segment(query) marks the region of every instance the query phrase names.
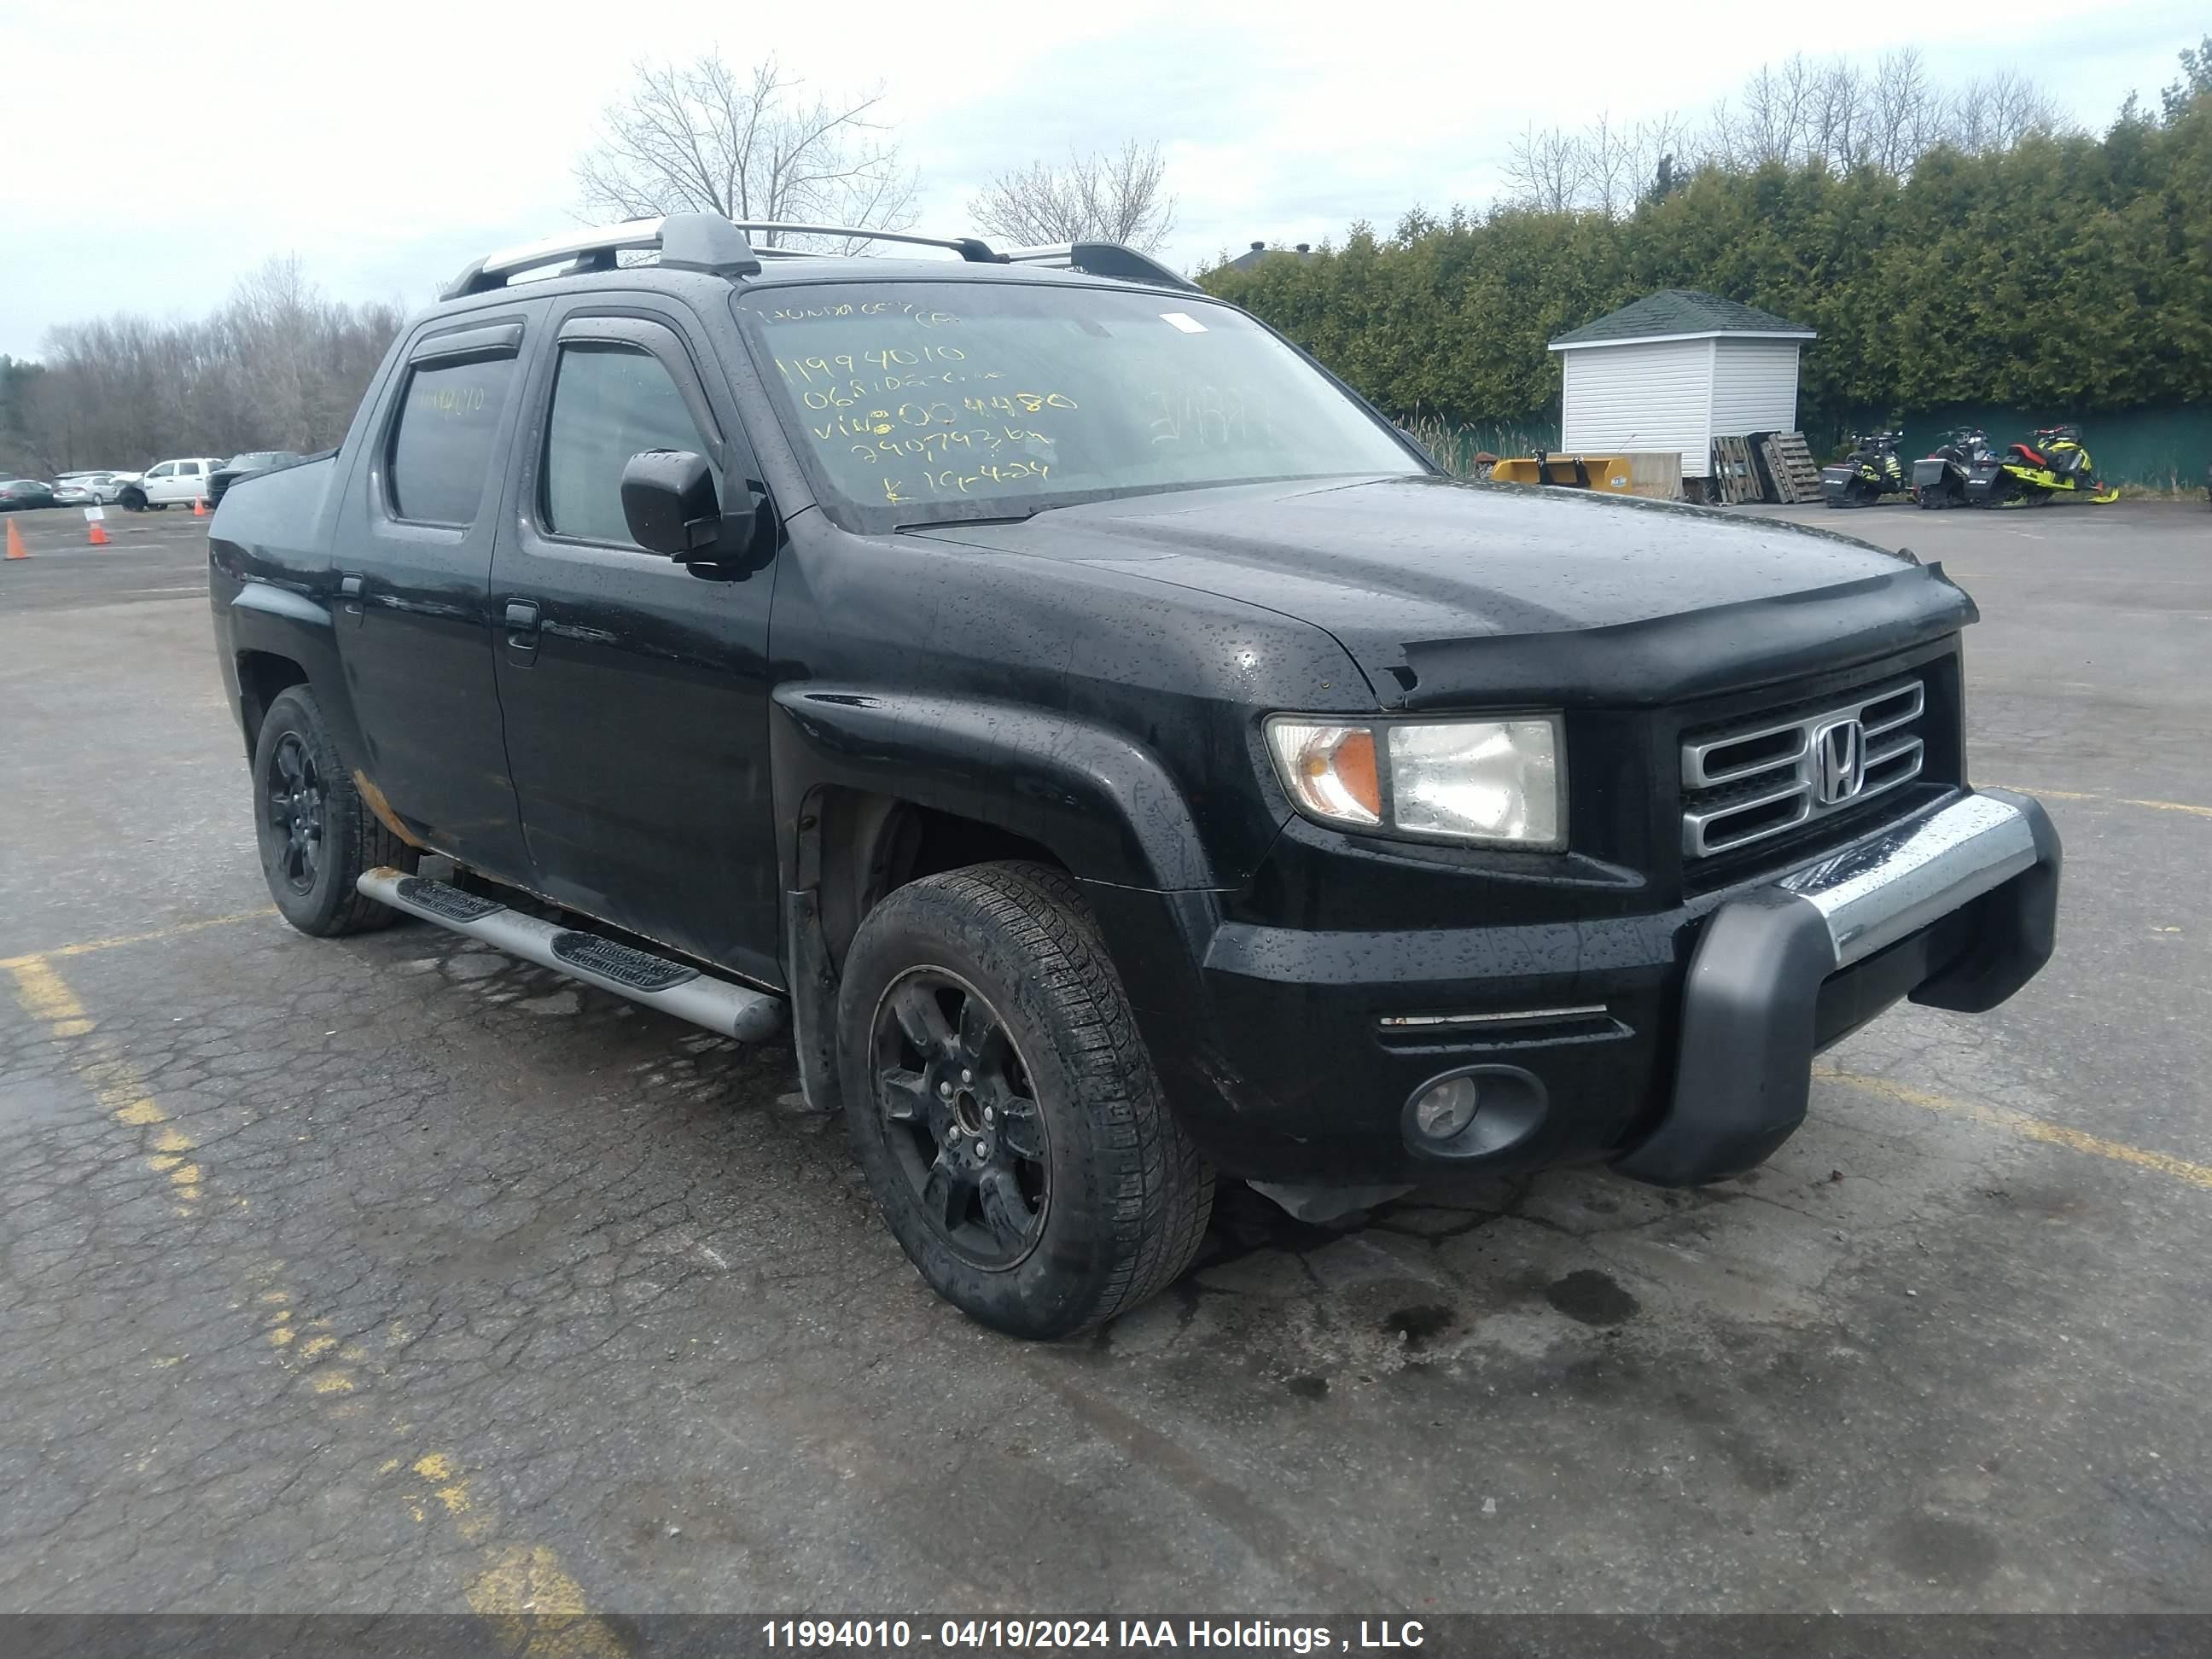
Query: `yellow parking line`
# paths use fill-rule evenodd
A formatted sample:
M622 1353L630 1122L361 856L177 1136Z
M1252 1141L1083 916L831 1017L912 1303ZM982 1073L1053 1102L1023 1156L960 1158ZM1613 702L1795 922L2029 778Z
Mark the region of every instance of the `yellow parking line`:
M77 1037L91 1031L94 1023L72 992L41 957L12 958L3 964L15 981L17 999L27 1013L48 1024L51 1034L58 1037Z
M2039 798L2120 805L2212 818L2212 806L2180 803L2151 799L2127 798L2097 793L2074 792L2014 784L1991 784L1986 787L2010 789Z
M499 1623L507 1650L530 1659L623 1659L629 1649L614 1627L588 1612L585 1590L550 1548L525 1540L501 1540L499 1518L477 1503L467 1480L447 1455L432 1451L418 1457L387 1459L380 1473L388 1475L405 1466L432 1488L442 1510L478 1556L463 1592L471 1609ZM66 1047L71 1067L115 1123L136 1133L146 1166L164 1181L180 1216L194 1215L214 1174L205 1154L188 1160L196 1146L155 1099L139 1070L97 1028L82 1002L44 955L2 962L23 1010ZM358 1415L357 1394L387 1375L367 1350L326 1334L327 1318L295 1322L295 1295L281 1283L283 1263L265 1260L251 1270L258 1290L246 1304L284 1370L303 1378L313 1395L342 1417ZM241 919L229 916L123 940L97 941L53 954L76 954ZM410 1495L404 1497L418 1522L431 1512ZM410 1425L394 1422L393 1432L407 1437Z
M116 936L58 946L41 951L0 959L0 969L13 970L24 964L57 958L67 958L121 947L157 942L201 930L237 923L277 914L272 905L250 910L193 920L143 933Z
M2107 1139L2005 1108L1943 1096L1882 1079L1817 1066L1814 1076L1900 1103L1979 1122L2021 1137L2119 1162L2212 1191L2212 1166Z

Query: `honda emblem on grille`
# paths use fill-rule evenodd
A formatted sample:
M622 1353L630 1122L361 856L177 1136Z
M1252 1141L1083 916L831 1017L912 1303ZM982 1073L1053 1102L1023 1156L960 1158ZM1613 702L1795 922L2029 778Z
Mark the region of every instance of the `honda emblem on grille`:
M1856 718L1844 718L1822 724L1813 734L1812 746L1816 769L1814 785L1817 801L1823 806L1832 806L1855 799L1864 787L1866 763L1864 737L1861 722Z

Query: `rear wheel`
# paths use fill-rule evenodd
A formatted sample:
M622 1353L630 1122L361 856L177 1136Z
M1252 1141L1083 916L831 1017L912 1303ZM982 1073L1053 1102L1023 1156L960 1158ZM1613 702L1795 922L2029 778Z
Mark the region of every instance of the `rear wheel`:
M1197 1251L1210 1213L1214 1177L1165 1103L1115 970L1071 880L1038 865L996 863L933 876L896 890L866 917L848 956L840 998L840 1066L850 1139L892 1233L933 1289L981 1323L1013 1335L1051 1339L1097 1324L1141 1303L1178 1277Z
M279 910L294 927L314 936L336 936L387 926L398 914L356 892L356 883L363 871L383 865L413 869L416 854L369 812L307 687L295 685L272 701L257 739L254 763L258 839L266 883Z

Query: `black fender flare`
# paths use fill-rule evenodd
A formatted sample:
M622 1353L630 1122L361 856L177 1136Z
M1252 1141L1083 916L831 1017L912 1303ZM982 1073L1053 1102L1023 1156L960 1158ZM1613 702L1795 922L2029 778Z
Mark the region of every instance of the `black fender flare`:
M249 653L263 653L289 659L299 665L342 751L360 765L366 752L338 655L335 619L329 607L296 591L264 580L242 581L227 605L228 629L225 667L236 691L244 696L240 664Z
M769 752L781 825L779 854L787 890L805 887L809 861L802 844L811 803L825 786L885 795L1003 829L1048 848L1073 875L1084 881L1156 890L1209 890L1219 887L1191 806L1154 753L1131 736L1048 708L979 699L790 681L774 691Z
M830 1111L843 1104L836 1043L836 971L822 918L820 835L823 793L837 787L896 799L992 825L1044 847L1084 884L1116 956L1149 944L1161 992L1172 983L1185 1021L1200 991L1194 964L1218 913L1215 876L1191 807L1156 755L1131 737L1052 709L985 700L790 681L773 691L769 744L785 899L786 966L802 1089L812 1107ZM1176 1036L1139 996L1139 1018L1157 1053L1176 1053ZM1152 911L1164 903L1186 923L1167 951Z

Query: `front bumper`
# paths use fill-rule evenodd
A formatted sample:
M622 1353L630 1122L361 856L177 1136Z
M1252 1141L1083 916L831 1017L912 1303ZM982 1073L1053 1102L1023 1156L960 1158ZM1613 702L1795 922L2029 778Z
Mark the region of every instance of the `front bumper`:
M1901 993L1927 1005L1979 1012L2007 999L2047 962L2053 948L2061 849L2055 830L2038 802L2002 792L1986 792L1956 801L1723 904L1708 919L1691 959L1684 997L1672 1106L1656 1130L1616 1163L1622 1173L1663 1185L1684 1185L1740 1173L1768 1158L1801 1124L1807 1109L1811 1060L1824 1041L1823 987L1843 969L1870 964L1856 1000L1870 1017ZM1935 930L1976 901L2002 890L2003 902L1985 907L1959 956L1931 962ZM1828 1041L1865 1022L1849 1007ZM1883 957L1897 959L1888 975L1871 972Z
M1146 895L1098 885L1089 890L1118 961L1147 965L1126 979L1168 1097L1208 1157L1225 1173L1262 1182L1336 1187L1413 1182L1448 1172L1607 1161L1645 1181L1679 1185L1728 1176L1766 1158L1803 1120L1813 1055L1901 999L1972 1012L1996 1006L2031 978L2051 953L2060 861L2059 841L2040 806L2024 797L1993 792L1945 796L1808 864L1701 896L1659 914L1595 913L1584 920L1487 926L1476 912L1419 930L1310 931L1219 919L1196 895ZM1470 1133L1443 1147L1426 1143L1412 1127L1409 1103L1429 1084L1455 1073L1475 1074L1486 1100Z

